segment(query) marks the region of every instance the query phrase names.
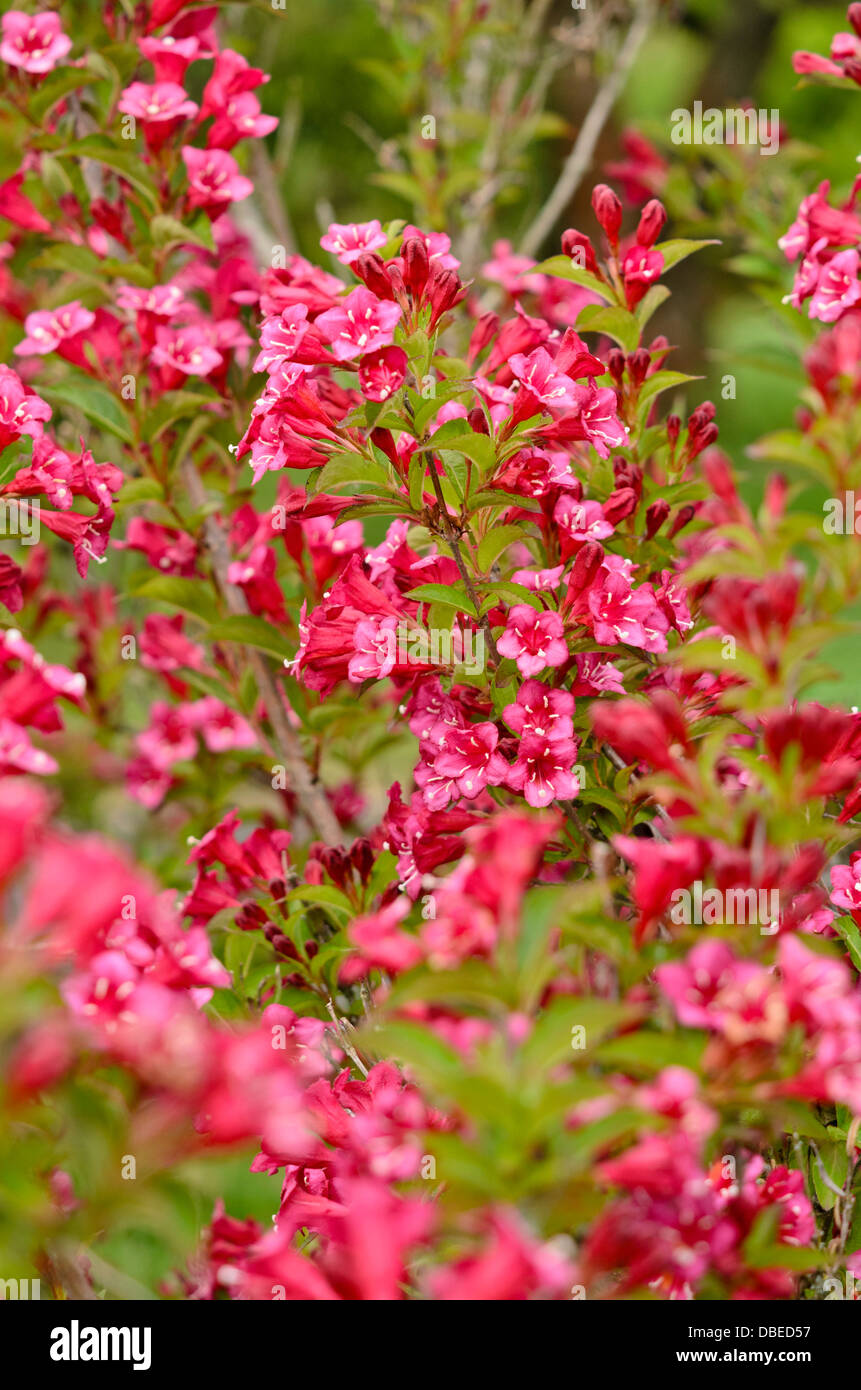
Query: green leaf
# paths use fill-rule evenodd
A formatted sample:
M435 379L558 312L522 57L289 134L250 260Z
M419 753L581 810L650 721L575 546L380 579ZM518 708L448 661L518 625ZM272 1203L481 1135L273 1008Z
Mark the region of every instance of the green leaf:
M192 225L180 221L166 214L159 214L151 220L151 232L154 245L161 248L190 244L199 246L209 251L213 251L215 246L209 221L199 219Z
M37 123L41 124L45 115L59 102L70 93L97 79L96 75L89 66L59 69L42 78L37 89L29 99L28 107L29 113Z
M337 490L345 489L355 492L357 484L372 485L378 495L391 492L388 474L377 462L359 454L344 453L335 455L325 464L316 478L315 491L333 493Z
M588 289L597 294L607 303L613 303L613 290L609 285L584 268L577 267L566 255L556 255L542 262L525 273L531 274L542 273L567 280Z
M640 390L638 400L641 405L666 390L671 389L702 378L671 370L659 370L645 380Z
M563 1060L576 1062L594 1054L594 1049L605 1035L636 1014L629 1005L581 996L557 996L539 1018L532 1032L520 1050L519 1062L527 1073L548 1073ZM583 1033L574 1033L581 1028Z
M255 647L272 654L282 659L291 659L295 654L295 646L290 644L284 636L265 619L259 616L238 614L232 615L213 624L206 635L212 640L218 642L228 641Z
M492 471L496 465L496 446L490 436L473 432L464 432L464 422L458 419L445 422L440 428L428 441L426 447L436 452L441 449L459 453L477 463L483 473Z
M57 402L79 410L88 418L126 443L133 443L133 436L118 400L107 388L84 379L76 379L63 384L46 385L41 389L45 396Z
M668 270L695 252L707 246L722 244L716 239L694 240L680 239L673 239L656 245L654 249L660 253L664 260L664 270Z
M408 592L407 597L420 600L424 602L432 602L441 604L456 611L466 613L474 617L478 616L471 600L463 593L459 593L452 587L436 583L417 586Z
M147 500L163 500L164 493L162 485L155 479L147 477L141 477L130 480L124 484L116 498L117 505L124 506Z
M577 320L577 331L596 332L609 336L628 352L636 351L640 338L640 327L634 315L622 308L587 305L579 314Z
M637 1074L650 1075L670 1066L684 1066L697 1073L707 1039L705 1034L690 1030L682 1034L662 1034L644 1031L635 1032L605 1043L598 1049L597 1060L603 1065L609 1067L621 1066Z
M154 210L157 206L157 196L146 165L138 153L118 149L101 136L94 133L72 143L56 153L58 158L73 157L84 157L92 159L109 167L139 191Z
M165 603L189 613L211 625L219 619L216 603L208 586L202 581L167 575L154 575L144 572L143 582L135 583L129 591L131 597L144 597Z
M634 311L635 317L642 331L655 312L670 296L670 290L662 284L654 284L647 292Z
M481 607L481 616L504 600L511 604L525 604L533 608L537 611L544 611L544 606L537 594L521 585L509 580L501 581L483 582L481 586L483 591L490 591L488 595L483 601Z
M523 531L521 526L509 525L492 529L487 533L479 544L477 554L479 568L484 572L489 572L495 560L510 544L523 539Z
M834 920L831 925L839 934L845 943L854 966L861 973L861 933L852 918L847 915Z
M210 405L219 399L215 394L177 390L169 392L160 398L155 408L147 412L145 419L144 437L151 442L156 440L177 421L187 416L196 414L198 410Z

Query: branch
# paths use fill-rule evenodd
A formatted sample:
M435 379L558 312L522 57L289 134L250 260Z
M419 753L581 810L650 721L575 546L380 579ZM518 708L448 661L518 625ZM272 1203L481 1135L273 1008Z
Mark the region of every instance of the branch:
M339 825L322 789L313 777L303 755L299 738L288 721L279 689L267 658L254 647L245 647L245 657L252 671L290 781L291 788L303 813L318 836L328 844L339 844L342 838ZM219 521L211 514L204 521L204 535L218 586L231 613L244 615L250 612L243 592L229 582L227 576L230 563L230 555L227 537ZM194 463L186 458L181 465L181 476L191 504L198 510L206 505L206 493Z
M656 0L641 0L624 42L611 70L595 97L553 190L525 234L520 249L524 255L534 255L572 199L592 161L598 139L652 24L656 11Z
M441 523L446 542L449 546L466 589L467 594L474 607L476 615L480 613L480 601L466 567L452 520L446 506L435 464L431 455L425 454L440 512ZM496 667L500 665L500 658L487 616L477 618L485 633Z

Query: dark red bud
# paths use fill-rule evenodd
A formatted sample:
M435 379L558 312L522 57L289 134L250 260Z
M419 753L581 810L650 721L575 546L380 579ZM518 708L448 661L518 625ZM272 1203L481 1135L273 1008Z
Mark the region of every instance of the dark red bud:
M373 867L375 857L373 848L370 841L365 838L359 838L354 843L350 852L350 862L364 884L366 883Z
M483 410L479 405L468 412L467 422L474 433L489 435L489 429L487 419Z
M637 510L638 498L636 491L630 487L623 487L615 490L605 501L602 509L607 520L614 526Z
M680 508L670 528L669 536L672 540L683 528L687 526L696 514L696 507L692 504L688 504Z
M595 253L590 240L584 233L572 228L563 232L561 242L563 253L579 267L592 273L596 273L598 268Z
M625 366L625 355L620 348L612 348L609 352L607 358L607 368L614 381L620 384L623 378Z
M379 255L375 252L363 252L353 264L353 271L369 290L380 298L388 300L394 300L394 295L388 272L384 263Z
M856 34L861 38L861 3L853 3L848 6L847 16Z
M650 355L646 349L640 348L627 358L627 366L632 382L639 387L646 378L650 364Z
M650 248L655 244L667 217L666 211L662 203L657 199L652 199L644 207L640 217L636 235L636 240L639 245Z
M430 266L426 244L422 238L411 237L403 242L400 251L403 266L404 281L415 299L420 298L427 282Z
M568 587L568 595L573 597L585 590L591 583L602 561L604 553L602 546L595 540L584 542L578 551L570 573Z
M437 263L434 266L427 285L426 296L432 308L430 327L434 327L443 314L456 305L466 295L466 290L457 274L453 270L444 268Z
M496 335L499 327L499 316L491 311L480 316L476 322L471 335L467 355L467 360L471 365L475 360Z
M600 184L593 189L592 198L592 208L601 227L611 245L615 247L618 242L622 219L622 205L618 197L608 185Z
M667 417L666 424L668 438L670 445L674 448L678 440L681 428L681 419L677 414L672 414Z
M647 539L651 539L660 529L669 515L670 511L669 503L663 498L659 498L647 508L645 519L645 533Z

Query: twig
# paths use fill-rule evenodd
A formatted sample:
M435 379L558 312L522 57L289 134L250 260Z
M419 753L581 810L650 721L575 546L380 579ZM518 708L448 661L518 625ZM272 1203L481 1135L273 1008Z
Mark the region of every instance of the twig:
M300 807L316 834L328 844L339 844L342 838L337 819L330 807L322 789L315 781L303 755L299 739L288 721L281 695L267 659L259 650L250 646L244 649L277 742L291 786ZM243 616L249 612L244 593L228 581L230 553L226 534L218 520L210 515L204 521L204 535L218 586L231 613ZM181 475L189 500L196 509L203 509L207 500L204 487L193 461L187 458L181 463Z
M620 93L653 21L656 10L655 0L641 0L624 42L609 74L599 89L555 185L548 198L524 235L520 248L523 255L534 255L569 203L591 163L600 134Z
M364 1064L353 1046L347 1032L346 1021L340 1018L335 1009L333 1001L330 997L327 1003L327 1009L336 1026L342 1047L352 1062L361 1072L363 1076L367 1077L368 1069Z

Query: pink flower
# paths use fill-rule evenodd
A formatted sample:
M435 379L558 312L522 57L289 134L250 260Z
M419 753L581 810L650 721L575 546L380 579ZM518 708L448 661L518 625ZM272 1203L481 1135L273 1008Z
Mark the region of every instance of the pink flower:
M434 760L434 771L443 777L451 780L457 792L469 799L475 798L488 784L497 786L505 777L508 769L504 759L495 751L499 736L496 726L490 722L472 725L450 733L444 749Z
M29 73L42 75L51 71L66 55L72 47L72 40L62 32L60 16L53 12L47 11L30 15L17 10L10 10L2 16L2 41L0 45L0 59L11 66L20 68Z
M189 175L189 207L194 208L203 208L213 217L221 215L233 203L243 200L253 192L253 183L241 174L234 158L222 150L201 150L191 146L184 146L181 153Z
M859 254L856 249L848 249L838 253L822 268L809 310L809 316L831 324L861 299L861 283L858 278Z
M545 283L545 277L541 274L526 274L536 263L533 259L515 254L512 250L510 241L499 240L493 243L493 259L481 266L481 273L486 279L500 283L508 293L517 297L527 292L541 293Z
M645 295L649 287L659 278L664 267L663 255L657 250L638 245L631 248L624 257L622 268L626 297L629 309L633 309Z
M256 735L246 720L215 697L207 696L186 707L186 715L192 727L199 731L207 748L213 753L254 748L258 745Z
M398 925L409 910L410 902L402 895L372 915L355 919L348 931L348 938L358 951L357 956L349 959L341 968L339 979L345 983L351 983L367 974L370 968L383 969L394 975L400 974L418 964L423 955L422 946L417 938L399 929Z
M125 89L118 104L118 110L142 121L146 142L151 150L159 150L183 121L194 117L198 111L197 105L188 98L182 86L172 82L149 84L135 82Z
M34 392L27 389L14 371L0 363L0 452L24 434L38 438L43 433L43 422L51 418L51 407Z
M611 388L597 388L590 383L589 387L579 389L586 393L582 398L579 420L585 437L593 446L602 458L608 458L612 448L625 448L628 444L627 431L617 416L617 395Z
M393 346L387 346L363 357L359 366L359 385L365 398L374 402L383 402L390 398L401 386L405 378L408 362L407 356L403 349Z
M524 737L531 736L552 741L570 741L574 735L572 717L575 706L574 698L566 691L553 689L536 680L528 680L521 686L514 703L507 705L503 711L503 717L512 730Z
M195 376L206 377L223 364L223 355L210 345L203 330L194 326L175 329L159 327L156 333L156 344L151 355L152 364L168 369L171 377Z
M578 403L577 387L571 378L557 371L553 360L544 348L537 348L527 356L521 353L513 355L509 360L509 365L517 380L543 404L549 407L562 409L575 407Z
M261 349L254 364L254 372L265 371L271 373L293 358L309 327L307 307L301 303L286 307L279 316L266 318L260 336Z
M259 101L252 92L247 91L231 97L224 108L218 110L207 137L207 147L229 150L242 138L261 138L273 131L280 124L277 117L262 114Z
M78 300L52 310L36 311L26 316L25 323L26 337L14 347L15 355L45 355L56 350L64 339L86 331L95 321L95 314L82 307Z
M565 640L562 620L556 612L539 612L527 605L517 605L510 610L506 629L497 642L498 651L505 657L515 658L521 675L527 677L537 675L549 666L559 666L568 660L569 654Z
M581 543L591 540L600 540L614 534L614 527L606 518L600 503L593 501L576 501L570 493L561 495L555 506L553 516L560 529L573 541Z
M387 238L378 219L374 219L366 223L331 224L320 242L322 248L336 256L342 264L351 265L365 252L376 250L386 244Z
M392 343L395 327L403 312L397 304L381 300L362 286L350 293L333 308L318 316L314 324L327 342L331 343L336 360L345 361L367 354Z
M835 865L830 870L832 891L830 895L831 901L853 913L861 911L861 851L851 854L849 865Z
M518 745L517 761L508 771L507 786L523 793L528 804L536 808L547 807L554 799L570 799L577 795L580 785L571 770L578 748L573 739L554 738L526 732Z

